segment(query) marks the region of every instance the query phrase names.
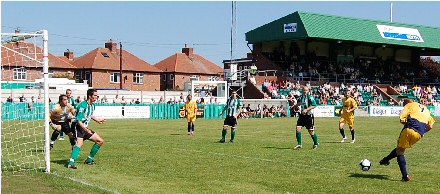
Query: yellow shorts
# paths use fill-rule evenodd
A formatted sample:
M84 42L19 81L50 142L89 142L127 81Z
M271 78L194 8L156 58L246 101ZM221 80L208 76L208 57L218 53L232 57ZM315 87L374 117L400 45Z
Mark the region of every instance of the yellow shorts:
M410 128L406 128L402 130L402 131L397 142L397 147L405 148L409 148L422 138L422 137L419 133L414 130Z
M343 115L340 119L339 123L347 123L352 129L354 126L354 117L345 116Z
M188 115L187 118L187 122L195 122L196 118L196 116L194 115Z

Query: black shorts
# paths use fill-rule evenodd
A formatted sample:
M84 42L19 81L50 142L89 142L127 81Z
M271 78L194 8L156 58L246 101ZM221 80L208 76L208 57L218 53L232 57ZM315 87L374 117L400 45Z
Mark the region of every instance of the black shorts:
M75 136L78 138L84 138L82 139L87 140L91 138L95 133L93 130L89 129L91 131L89 132L88 132L84 130L80 127L80 125L75 122L74 125L75 123Z
M298 119L297 121L297 125L295 126L300 127L305 127L309 130L314 130L314 116L312 115L306 115L300 114Z
M233 127L231 128L235 128L236 127L238 123L237 122L237 118L236 118L232 116L226 116L225 120L224 121L224 125L227 125Z
M73 133L74 133L74 129L71 128L70 123L71 122L51 122L56 125L61 125L61 131L67 134L68 133L72 132Z

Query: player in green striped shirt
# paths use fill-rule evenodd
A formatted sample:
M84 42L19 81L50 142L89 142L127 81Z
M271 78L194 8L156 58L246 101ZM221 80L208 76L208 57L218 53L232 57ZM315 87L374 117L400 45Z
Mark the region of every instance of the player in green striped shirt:
M74 163L77 159L80 153L84 140L89 140L95 142L87 159L84 163L91 165L95 165L94 157L97 153L102 145L103 145L104 141L97 133L87 127L89 123L92 119L101 125L103 123L107 120L100 118L96 118L93 114L95 108L94 104L98 97L97 89L89 89L87 92L87 100L82 102L77 105L76 120L75 130L77 139L76 144L73 148L72 152L67 168L77 169Z
M241 113L242 109L242 101L237 96L237 92L233 90L232 95L228 100L224 108L220 114L221 117L226 110L227 115L224 121L224 123L222 133L222 138L219 143L225 143L225 139L227 132L228 125L229 126L231 126L231 136L230 143L233 143L235 138L236 132L235 130L238 123L237 122L238 115Z
M317 149L319 144L318 141L318 137L316 133L315 134L314 121L314 116L312 110L317 106L315 101L307 86L306 85L303 89L303 93L297 103L297 104L293 106L296 107L300 106L301 108L301 113L297 121L296 129L296 133L297 145L294 149L298 149L302 148L302 139L301 130L305 126L314 142L313 149Z

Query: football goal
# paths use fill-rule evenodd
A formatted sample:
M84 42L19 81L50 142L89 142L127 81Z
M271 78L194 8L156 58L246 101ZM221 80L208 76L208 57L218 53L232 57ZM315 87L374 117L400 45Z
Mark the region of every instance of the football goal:
M47 81L49 69L48 48L48 33L46 29L41 31L28 33L1 33L1 68L0 75L1 79L0 100L1 98L0 146L1 168L2 172L9 171L13 172L32 171L43 171L50 174L49 129L49 108L48 85ZM34 80L44 78L43 90L41 96L30 93L28 88L33 88L36 86Z

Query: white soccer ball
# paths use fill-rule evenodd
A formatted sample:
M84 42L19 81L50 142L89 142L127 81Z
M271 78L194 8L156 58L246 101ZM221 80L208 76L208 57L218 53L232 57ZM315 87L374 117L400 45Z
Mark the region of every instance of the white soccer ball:
M361 169L361 170L365 171L369 171L371 169L372 163L371 161L367 159L362 159L364 160L361 160L359 164Z

